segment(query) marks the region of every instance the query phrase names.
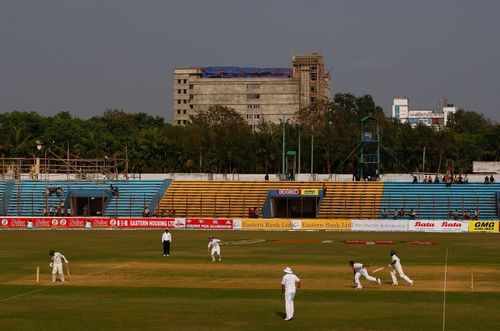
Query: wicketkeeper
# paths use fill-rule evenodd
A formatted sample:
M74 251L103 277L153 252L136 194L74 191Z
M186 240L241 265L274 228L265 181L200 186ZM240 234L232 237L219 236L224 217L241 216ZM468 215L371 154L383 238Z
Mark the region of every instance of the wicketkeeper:
M62 261L64 260L64 261L67 265L69 262L64 255L63 256L60 252L56 252L52 249L49 253L49 254L51 261L49 265L52 269L52 282L56 282L56 274L59 274L61 282L65 282L65 280Z

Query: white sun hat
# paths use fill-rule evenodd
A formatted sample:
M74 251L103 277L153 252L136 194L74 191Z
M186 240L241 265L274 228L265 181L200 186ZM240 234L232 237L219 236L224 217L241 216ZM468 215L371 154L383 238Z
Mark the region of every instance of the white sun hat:
M289 274L293 273L292 269L290 267L286 267L283 271L288 274Z

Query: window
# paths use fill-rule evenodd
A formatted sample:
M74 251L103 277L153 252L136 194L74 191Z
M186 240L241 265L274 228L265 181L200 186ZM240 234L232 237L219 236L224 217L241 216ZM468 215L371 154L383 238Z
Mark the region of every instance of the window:
M182 90L180 88L179 90L178 88L177 93L180 94Z
M185 80L184 78L183 83L186 84L187 82L186 78Z
M193 84L189 84L189 89L193 89L194 87L194 85Z
M316 92L316 90L315 86L311 86L310 88L310 92L312 92L312 93Z
M193 105L189 105L190 109L193 109Z
M247 109L259 109L260 107L260 105L258 104L248 104L247 107Z
M260 94L247 94L247 99L253 99L251 100L256 99L260 99Z
M177 103L180 104L181 104L181 100L177 100Z
M183 124L187 124L187 120L183 120Z
M258 89L260 88L260 84L254 83L250 83L248 84L247 85L247 89Z
M187 89L183 89L183 93L186 94L187 93Z
M183 114L186 114L187 112L187 110L185 108L183 111Z
M314 102L315 101L315 97L310 97L310 102Z
M178 120L177 123L178 124L180 125L181 124L181 120Z
M396 119L400 119L400 106L398 105L396 106L395 107L395 112L394 110L395 116Z
M177 111L177 114L181 114L181 110L179 108Z
M184 102L182 103L187 104L187 100L186 99L182 101Z
M177 82L179 84L181 84L181 79L178 79Z

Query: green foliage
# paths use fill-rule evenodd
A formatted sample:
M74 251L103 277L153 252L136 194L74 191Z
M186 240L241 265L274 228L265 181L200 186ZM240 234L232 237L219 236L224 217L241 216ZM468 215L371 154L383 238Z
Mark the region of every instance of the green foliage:
M252 131L240 114L227 107L213 106L191 118L191 123L185 126L173 126L165 122L163 118L142 113L131 114L115 109L108 109L102 115L85 120L73 117L69 112L62 112L50 117L44 117L35 112L14 112L0 114L0 154L4 157L19 157L32 158L36 153L37 141L50 148L52 152L64 157L67 149L74 155L84 158L100 158L128 151L130 172L206 172L229 173L281 173L283 131L285 134L286 150L300 151L301 157L300 163L302 173L310 170L311 143L314 135L314 173L332 173L359 143L361 118L369 114L376 118L379 123L382 143L398 161L387 153L381 153L382 173L412 171L444 172L447 160L453 160L455 172L471 172L472 161L500 161L500 124L494 123L475 112L462 110L451 116L447 127L439 132L423 125L413 128L406 124L401 124L385 116L381 107L377 106L371 96L366 95L358 97L351 94L337 94L332 102L319 101L298 112L294 118L287 118L284 124L260 122L258 130ZM354 154L344 165L342 170L346 173L354 172L358 156ZM424 148L426 157L424 170L423 160Z

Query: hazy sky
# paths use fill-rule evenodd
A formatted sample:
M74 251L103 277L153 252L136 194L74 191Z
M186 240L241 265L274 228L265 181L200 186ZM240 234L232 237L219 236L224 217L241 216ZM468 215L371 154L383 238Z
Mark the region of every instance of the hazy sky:
M64 109L81 118L101 115L106 108L117 108L129 112L145 112L172 120L172 77L174 66L290 66L291 55L320 51L332 75L334 92L350 92L357 95L371 94L388 114L394 96L409 96L411 108L436 108L444 94L456 106L482 113L493 120L500 121L500 1L424 0L309 1L237 0L220 1L116 0L0 0L0 112L35 111L50 116Z

